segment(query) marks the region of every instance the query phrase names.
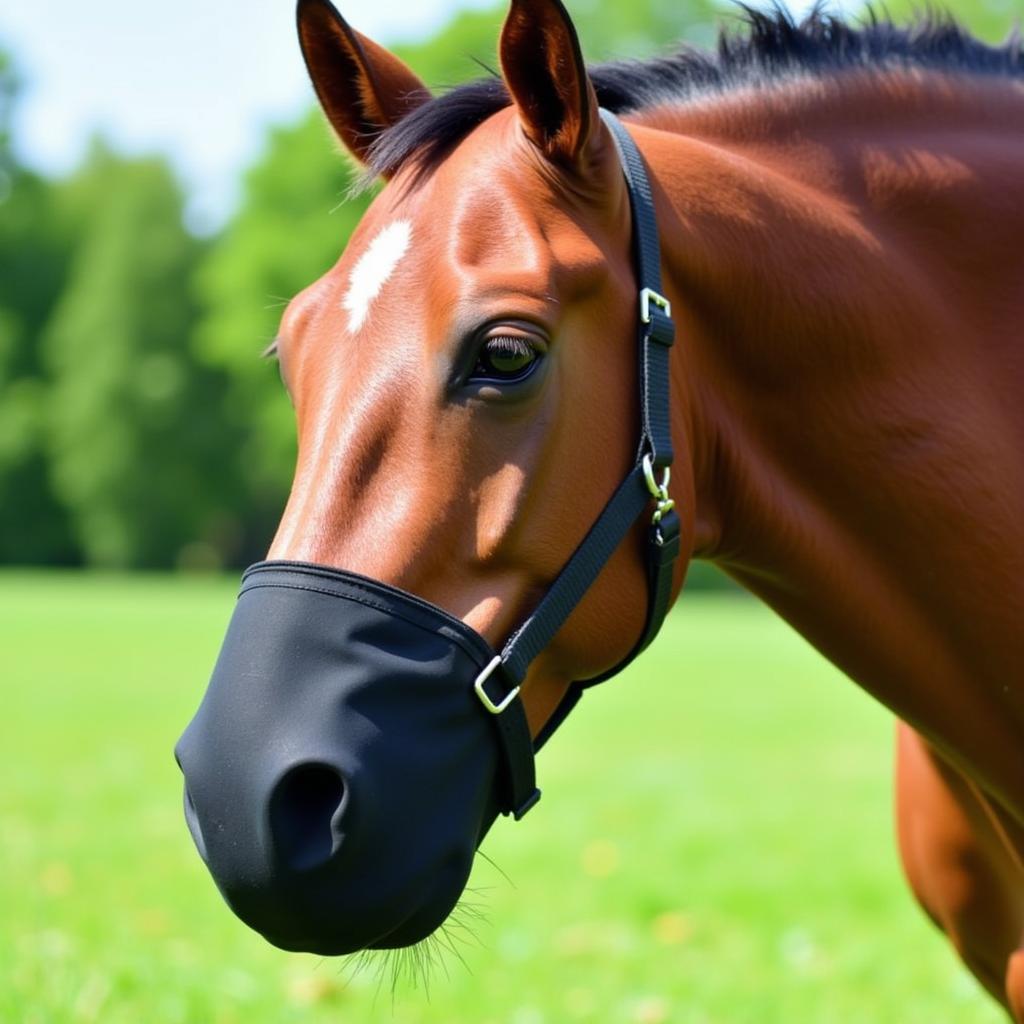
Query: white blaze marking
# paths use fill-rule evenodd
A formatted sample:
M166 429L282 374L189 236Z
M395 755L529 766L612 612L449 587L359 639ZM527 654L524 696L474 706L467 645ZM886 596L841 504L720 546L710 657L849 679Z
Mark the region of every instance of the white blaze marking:
M411 223L405 220L397 220L381 230L357 261L350 274L349 286L342 303L343 308L349 312L348 324L350 332L355 333L363 326L372 304L408 248L411 237Z

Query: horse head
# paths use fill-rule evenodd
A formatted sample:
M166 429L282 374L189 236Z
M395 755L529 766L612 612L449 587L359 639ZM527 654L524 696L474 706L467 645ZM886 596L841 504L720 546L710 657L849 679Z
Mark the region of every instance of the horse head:
M500 37L501 77L480 86L492 99L488 114L467 126L464 111L438 101L399 59L352 29L326 0L299 0L298 25L302 49L321 105L345 148L387 179L336 265L288 305L277 346L282 376L297 413L298 457L293 487L267 562L250 570L209 691L176 750L186 781L186 815L196 843L229 905L277 946L330 954L415 943L443 923L463 890L477 846L500 810L517 809L504 796L502 743L523 743L510 733L495 744L493 723L519 716L529 744L551 720L573 682L601 676L626 659L643 631L649 600L642 525L630 525L579 602L507 692L475 695L494 654L536 609L637 459L637 284L631 247L631 203L612 132L601 116L572 23L558 0L514 0ZM689 467L677 465L673 493L689 509ZM680 546L686 552L693 520L683 513Z

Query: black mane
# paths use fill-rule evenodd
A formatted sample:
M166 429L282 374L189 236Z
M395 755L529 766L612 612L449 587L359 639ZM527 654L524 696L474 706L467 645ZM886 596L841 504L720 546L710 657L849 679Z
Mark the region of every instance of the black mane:
M1015 31L1003 45L994 48L978 40L950 16L932 13L902 27L871 13L862 25L851 25L817 7L798 23L781 7L765 13L742 5L744 27L738 32L722 31L715 54L686 46L673 55L640 61L615 61L588 68L600 105L616 113L627 113L734 87L762 84L795 73L823 76L854 68L918 67L961 73L1024 76L1024 49L1020 35ZM432 169L475 127L512 102L500 77L490 77L463 84L419 107L380 136L371 151L370 175L391 175L412 158L424 171Z

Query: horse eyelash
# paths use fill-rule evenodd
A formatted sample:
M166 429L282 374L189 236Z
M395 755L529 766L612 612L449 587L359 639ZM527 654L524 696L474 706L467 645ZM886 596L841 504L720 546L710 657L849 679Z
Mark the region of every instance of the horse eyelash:
M533 351L533 346L524 338L512 335L494 335L486 339L484 343L484 347L488 347L494 345L505 353L517 354L526 351Z

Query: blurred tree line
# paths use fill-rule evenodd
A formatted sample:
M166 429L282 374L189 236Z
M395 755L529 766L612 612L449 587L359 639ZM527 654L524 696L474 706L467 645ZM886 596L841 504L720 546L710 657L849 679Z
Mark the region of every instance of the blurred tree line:
M293 415L273 364L260 358L287 300L335 263L369 199L345 200L349 174L318 111L269 132L263 154L245 176L241 206L228 225L213 239L197 239L185 228L183 191L161 158L125 159L97 139L81 166L65 180L48 180L17 163L10 130L20 85L13 61L0 51L0 563L86 565L109 567L208 567L243 563L262 556L284 505L294 460ZM631 0L630 4L574 0L571 5L589 60L641 56L676 40L711 46L723 15L715 0ZM450 86L496 64L495 47L504 7L461 15L431 41L394 48L434 88ZM948 5L992 38L1009 19L999 6L1010 0L963 0Z

